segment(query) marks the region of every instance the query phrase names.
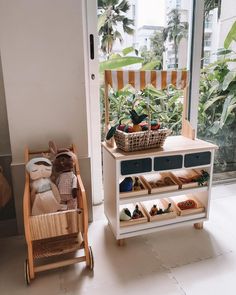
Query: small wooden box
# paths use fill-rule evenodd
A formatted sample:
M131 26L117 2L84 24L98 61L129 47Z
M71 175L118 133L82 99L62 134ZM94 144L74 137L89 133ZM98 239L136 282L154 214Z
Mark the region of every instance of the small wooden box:
M181 169L183 170L179 170L171 172L172 176L179 185L179 188L181 189L196 187L198 186L198 182L190 181L193 179L191 178L199 177L201 174L197 171L193 169ZM183 180L186 179L186 182Z
M205 209L203 205L195 196L191 195L180 195L182 196L173 197L169 197L168 200L172 203L174 208L179 216L183 216L193 214L201 213L205 211ZM180 202L185 201L190 199L193 200L196 202L197 206L196 208L183 210L180 209L177 204Z
M148 186L147 188L146 184L141 177L138 177L141 184L142 188L141 190L134 190L134 187L132 191L124 192L120 192L120 198L125 198L135 196L143 195L148 194ZM132 177L133 181L134 184L135 181L135 177Z
M179 186L178 181L177 183L174 177L173 177L171 173L167 172L160 172L162 173L158 173L148 174L144 176L141 176L141 180L142 178L148 188L149 193L151 194L164 192L169 191L173 191L178 190ZM166 182L167 178L170 183Z
M127 221L120 221L120 227L130 226L148 222L148 219L140 203L133 203L131 204L121 205L120 207L120 211L125 208L128 208L132 215L133 212L135 208L136 204L139 206L139 210L142 212L143 216L143 217L136 219L131 219Z
M148 218L148 220L149 222L158 221L169 219L176 218L177 214L175 210L172 209L174 208L170 208L170 211L171 212L153 216L149 213L153 205L156 204L158 208L159 209L163 209L163 210L167 208L169 203L170 203L168 200L164 199L156 199L158 200L147 201L141 202L141 206L142 206L144 211Z

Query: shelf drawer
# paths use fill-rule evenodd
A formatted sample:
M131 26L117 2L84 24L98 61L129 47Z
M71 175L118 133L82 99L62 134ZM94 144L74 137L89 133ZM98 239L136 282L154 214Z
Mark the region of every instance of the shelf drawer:
M145 158L141 159L137 159L133 160L121 161L121 175L127 175L131 174L140 173L150 172L152 169L152 162L151 158Z
M211 163L211 152L200 152L202 153L197 153L189 154L185 155L184 162L184 166L187 167L199 166L203 165L207 165Z
M154 170L157 171L168 170L173 169L177 169L182 168L183 155L175 155L173 156L158 157L154 158Z

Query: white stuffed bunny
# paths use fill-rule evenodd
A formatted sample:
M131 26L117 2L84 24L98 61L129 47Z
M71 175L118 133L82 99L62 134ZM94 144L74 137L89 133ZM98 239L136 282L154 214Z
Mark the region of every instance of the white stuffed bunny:
M26 166L26 169L30 175L31 181L31 197L32 211L32 215L37 215L49 213L54 212L65 209L63 205L60 204L60 196L58 190L56 186L50 179L52 171L52 163L47 158L39 157L38 158L34 158L29 161Z

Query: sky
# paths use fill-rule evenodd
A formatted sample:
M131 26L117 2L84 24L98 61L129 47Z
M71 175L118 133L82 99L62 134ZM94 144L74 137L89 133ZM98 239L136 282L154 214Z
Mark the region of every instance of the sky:
M164 25L165 17L165 0L137 0L137 10L138 28L144 25L158 25L162 26Z

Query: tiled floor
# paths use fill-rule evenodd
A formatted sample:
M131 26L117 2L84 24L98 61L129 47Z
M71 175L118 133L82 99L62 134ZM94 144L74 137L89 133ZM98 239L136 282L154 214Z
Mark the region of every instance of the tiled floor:
M29 294L52 295L68 294L93 295L121 295L125 294L136 295L171 294L204 295L213 294L236 295L235 281L236 275L236 216L235 212L236 204L236 184L217 186L213 188L213 196L210 220L204 224L204 230L196 230L191 226L186 226L156 233L128 239L124 247L117 246L103 214L103 206L95 206L94 211L94 221L89 228L89 239L93 249L95 260L95 268L93 273L86 269L82 263L72 266L39 274L29 287L25 286L24 278L23 263L26 256L26 250L23 237L13 237L0 240L0 295L25 295Z

